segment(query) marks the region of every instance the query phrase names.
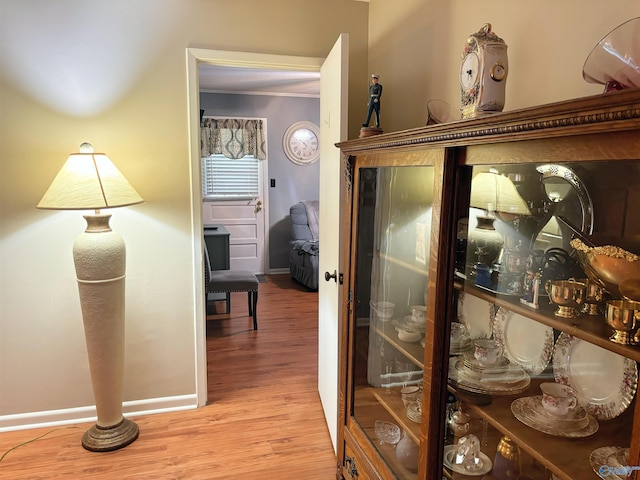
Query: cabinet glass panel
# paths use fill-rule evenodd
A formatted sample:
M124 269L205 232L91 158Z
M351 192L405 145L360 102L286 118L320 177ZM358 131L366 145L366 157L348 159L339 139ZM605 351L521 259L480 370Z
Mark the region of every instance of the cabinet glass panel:
M557 164L502 165L460 168L461 194L455 250L454 295L450 325L448 387L451 398L444 421L447 426L444 455L445 473L451 478L459 473L494 478L573 479L606 478L626 478L625 457L630 447L640 353L636 310L640 305L627 299L640 300L640 249L633 244L640 229L640 219L631 206L638 201L640 172L637 162L610 161Z
M420 405L423 371L426 294L434 178L434 169L430 166L363 168L357 170L357 186L356 251L354 348L352 377L353 387L353 417L378 450L390 468L398 478L416 479L421 412Z

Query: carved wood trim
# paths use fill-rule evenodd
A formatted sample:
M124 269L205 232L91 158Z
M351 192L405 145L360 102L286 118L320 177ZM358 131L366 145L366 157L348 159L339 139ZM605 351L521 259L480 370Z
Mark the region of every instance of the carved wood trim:
M600 133L633 129L640 127L640 89L634 89L525 109L488 115L481 117L380 135L363 139L352 140L338 144L344 154L356 154L376 149L404 149L428 145L441 146L471 145L480 143L518 141L526 139L546 138L588 133Z

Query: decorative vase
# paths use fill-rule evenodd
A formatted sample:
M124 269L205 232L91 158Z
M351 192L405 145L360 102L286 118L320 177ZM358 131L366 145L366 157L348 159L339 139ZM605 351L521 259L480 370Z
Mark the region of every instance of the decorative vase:
M418 471L419 450L418 446L410 437L404 429L401 438L396 447L395 451L398 461L408 470L414 473Z

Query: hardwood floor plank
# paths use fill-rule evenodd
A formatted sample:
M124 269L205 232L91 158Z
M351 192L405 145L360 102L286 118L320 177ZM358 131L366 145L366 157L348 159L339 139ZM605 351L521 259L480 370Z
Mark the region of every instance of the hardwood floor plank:
M0 433L0 455L12 447L48 432L43 438L11 451L0 464L0 478L16 480L88 479L163 480L223 480L272 478L276 479L303 478L307 480L335 480L336 461L317 391L317 294L293 282L285 275L274 275L259 285L258 332L253 330L244 293L232 294L232 313L210 315L207 322L208 406L196 410L134 417L140 428L140 436L134 443L116 452L95 453L84 450L80 443L81 436L91 423L64 428L46 428ZM224 305L216 302L214 311L224 312Z

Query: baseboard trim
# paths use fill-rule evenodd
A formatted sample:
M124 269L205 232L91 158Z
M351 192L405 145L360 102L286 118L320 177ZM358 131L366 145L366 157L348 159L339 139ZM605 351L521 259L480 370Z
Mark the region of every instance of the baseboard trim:
M270 269L268 270L268 274L273 275L285 274L289 274L290 273L288 268L277 268L275 269Z
M95 406L87 406L67 409L44 411L0 416L0 433L11 431L72 424L80 423L95 422L96 418L96 411ZM123 414L127 417L133 417L143 415L189 410L197 408L197 398L196 394L156 398L127 402L123 402Z

